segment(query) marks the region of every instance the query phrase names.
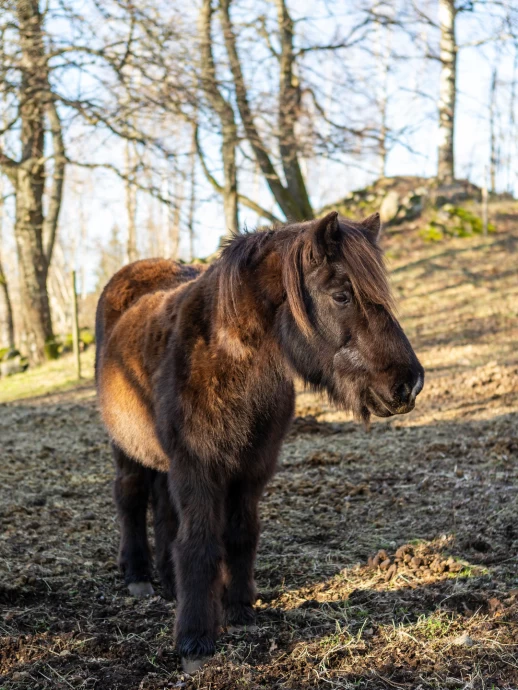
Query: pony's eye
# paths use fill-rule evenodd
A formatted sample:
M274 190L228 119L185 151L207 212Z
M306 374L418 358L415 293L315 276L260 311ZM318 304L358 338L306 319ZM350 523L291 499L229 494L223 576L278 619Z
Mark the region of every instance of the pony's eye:
M334 293L332 296L333 300L338 304L343 305L348 304L350 301L350 297L348 293L346 292L337 292L339 293Z

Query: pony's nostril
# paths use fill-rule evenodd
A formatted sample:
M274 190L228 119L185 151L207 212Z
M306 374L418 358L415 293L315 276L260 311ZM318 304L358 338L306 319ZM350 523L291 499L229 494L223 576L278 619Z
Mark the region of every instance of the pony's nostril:
M405 384L400 384L396 390L396 398L400 403L405 404L410 403L412 396L412 388L408 384L404 383Z

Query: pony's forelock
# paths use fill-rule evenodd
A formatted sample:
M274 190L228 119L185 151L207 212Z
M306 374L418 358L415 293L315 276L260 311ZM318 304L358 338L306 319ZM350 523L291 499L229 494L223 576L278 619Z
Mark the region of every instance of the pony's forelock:
M284 289L289 306L294 319L302 333L308 337L312 334L312 326L309 319L304 299L304 271L310 260L310 247L307 241L305 242L303 237L300 236L295 238L286 248L283 260L283 274L282 276Z
M395 305L382 252L378 245L371 242L358 226L350 224L342 224L342 228L345 230L340 248L343 260L356 297L366 316L368 303L384 307L391 314L395 313Z
M342 221L340 225L342 232L342 241L337 250L341 253L337 260L343 262L357 300L364 314L368 317L368 304L383 306L389 313L394 314L395 306L382 253L379 247L368 239L358 225ZM295 236L286 248L283 260L283 283L290 310L300 330L308 337L313 329L308 315L304 299L304 275L314 264L311 230L307 229Z

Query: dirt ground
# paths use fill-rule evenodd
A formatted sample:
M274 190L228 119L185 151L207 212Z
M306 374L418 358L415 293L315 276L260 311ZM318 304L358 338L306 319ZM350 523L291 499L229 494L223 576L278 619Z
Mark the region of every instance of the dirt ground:
M426 689L518 688L518 207L500 207L496 235L430 245L401 231L386 238L388 258L402 321L427 371L427 381L413 414L374 423L369 434L325 402L302 390L298 397L298 415L283 449L280 467L262 502L263 530L256 571L259 594L257 631L222 633L216 657L194 676L183 675L171 642L175 605L158 595L146 600L133 600L127 594L116 567L118 530L111 498L112 466L107 438L99 422L91 383L46 396L18 399L0 405L0 688L124 690L277 688L300 690L307 688Z

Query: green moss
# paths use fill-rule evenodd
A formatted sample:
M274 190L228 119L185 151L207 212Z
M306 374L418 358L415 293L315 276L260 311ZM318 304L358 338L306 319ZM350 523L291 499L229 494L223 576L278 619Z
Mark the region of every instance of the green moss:
M479 235L483 233L483 222L481 218L471 211L463 207L446 204L441 210L433 215L428 225L419 232L420 236L427 242L435 242L443 240L446 237L471 237L475 235ZM488 227L488 232L495 232L495 226L489 222Z
M435 242L440 241L444 239L444 234L443 227L439 224L437 222L431 221L425 228L419 231L420 237L427 242Z
M95 343L95 335L89 328L84 328L80 330L79 339L84 344L85 348Z
M44 347L45 358L48 360L53 360L58 359L59 355L59 342L55 338L51 338L46 341Z
M79 337L79 341L84 345L83 349L85 350L89 347L95 343L95 338L94 334L91 330L87 328L80 329ZM73 348L73 337L72 333L68 333L63 336L61 342L59 343L60 353L72 352Z
M483 222L482 218L465 208L460 206L455 206L448 204L442 208L448 213L451 223L448 228L448 234L460 237L469 237L474 235L483 233ZM494 232L496 227L492 224L488 223L487 232Z
M12 349L10 347L6 347L4 348L0 348L0 361L11 359L15 357L20 356L21 353L16 348Z

